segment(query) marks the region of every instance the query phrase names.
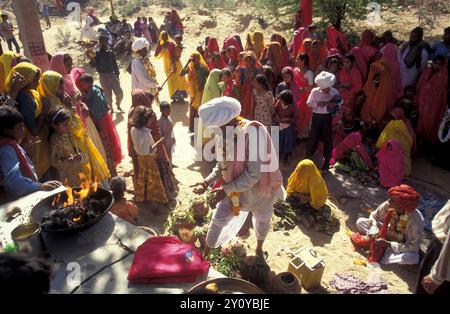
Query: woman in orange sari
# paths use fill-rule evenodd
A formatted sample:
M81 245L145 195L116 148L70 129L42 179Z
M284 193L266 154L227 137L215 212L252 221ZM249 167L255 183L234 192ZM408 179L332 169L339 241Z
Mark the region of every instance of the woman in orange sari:
M309 58L307 54L300 54L298 57L298 67L294 69L294 78L296 79L298 87L300 88L299 95L298 99L296 101L296 105L300 114L297 117L296 128L298 132L298 138L307 138L308 136L309 130L312 114L311 108L307 104L307 100L314 85L314 75L310 69L309 62Z
M310 67L314 74L318 73L323 65L324 61L327 57L326 50L323 46L323 44L318 40L313 40L310 51L309 51L308 55L310 59Z
M366 96L366 99L362 107L361 114L361 119L365 122L370 122L374 121L377 123L381 122L391 104L394 100L392 98L392 82L389 67L386 61L382 59L371 64L367 82L364 86L363 90Z
M277 42L279 43L281 48L279 49L281 50L280 57L280 61L282 68L284 68L291 65L290 55L288 45L287 47L287 42L285 38L279 34L274 34L270 37L272 42Z
M283 64L285 60L282 60L282 51L281 46L279 42L270 42L265 48L262 54L261 61L262 64L271 66L274 72L276 79L277 83L278 82L280 81L281 73L283 69Z
M256 75L263 74L262 66L258 60L255 53L252 51L247 51L244 56L240 66L243 70L241 80L242 84L240 85L241 103L242 109L241 116L248 119L252 118L253 108L252 104L253 102L253 91L255 79Z
M338 87L340 94L343 98L345 106L353 110L354 97L362 88L363 81L362 76L359 70L355 64L356 59L353 55L348 54L343 57L343 67L340 71L338 77L339 77L338 82L339 81Z
M423 72L417 85L417 93L419 117L417 128L417 132L420 137L427 142L432 143L437 143L439 127L444 115L447 101L448 85L448 69L446 65L445 57L441 56L437 56L433 60L432 66L428 68Z

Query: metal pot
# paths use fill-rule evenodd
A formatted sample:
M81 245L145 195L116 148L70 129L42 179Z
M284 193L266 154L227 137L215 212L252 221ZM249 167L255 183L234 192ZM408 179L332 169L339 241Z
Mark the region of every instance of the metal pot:
M43 240L41 233L41 229L38 223L28 223L22 224L17 227L11 232L11 236L15 244L18 251L25 253L31 256L44 258L48 256Z

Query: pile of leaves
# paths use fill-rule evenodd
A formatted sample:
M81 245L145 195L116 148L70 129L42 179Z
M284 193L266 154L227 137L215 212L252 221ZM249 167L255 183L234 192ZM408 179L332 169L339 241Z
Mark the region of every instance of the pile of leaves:
M233 241L219 249L211 249L206 259L210 261L211 266L223 274L228 277L240 277L239 272L241 263L246 259L247 253L244 244L237 240Z
M274 203L274 214L281 219L275 224L274 231L282 229L288 230L293 229L296 225L296 220L297 214L294 209L289 203L278 198L277 198Z
M178 208L178 209L173 210L169 216L165 225L165 228L169 234L171 234L175 235L178 233L178 229L181 227L192 227L192 229L195 225L195 221L192 213L190 210Z

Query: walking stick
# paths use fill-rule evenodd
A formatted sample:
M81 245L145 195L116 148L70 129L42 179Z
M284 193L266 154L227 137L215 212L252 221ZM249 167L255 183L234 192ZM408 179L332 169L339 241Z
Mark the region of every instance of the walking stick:
M175 72L176 70L174 69L167 77L158 90L158 91L154 96L155 99L157 99L159 98L158 97L164 86L170 78ZM158 104L160 102L157 100Z

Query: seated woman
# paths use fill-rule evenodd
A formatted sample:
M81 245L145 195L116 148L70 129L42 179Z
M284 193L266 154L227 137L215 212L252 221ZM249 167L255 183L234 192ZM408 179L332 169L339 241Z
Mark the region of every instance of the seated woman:
M286 200L290 205L296 209L297 213L301 214L302 222L306 227L313 227L317 231L322 231L328 234L333 233L339 225L339 221L335 216L330 207L325 205L328 197L328 191L325 182L315 164L310 159L304 159L299 163L294 171L289 178L286 191L288 196Z
M349 135L333 150L331 164L335 165L335 169L344 171L349 173L355 177L366 176L373 167L373 165L369 155L365 149L362 140L362 135L358 132L354 132Z
M405 174L405 166L403 153L401 144L395 140L390 140L384 144L379 151L376 156L378 159L378 170L380 182L380 185L384 187L389 188L400 185L401 184Z
M0 203L5 202L39 190L51 190L61 185L58 181L50 181L43 183L39 183L35 169L31 161L22 147L18 144L24 135L24 119L18 110L13 107L2 104L0 106L0 189L7 193L5 198L0 191Z
M397 117L401 117L401 114L399 115L394 112L394 114L387 118L392 119L385 127L380 135L376 144L377 148L381 148L384 144L390 140L396 140L401 144L403 151L405 166L405 175L408 176L411 174L411 153L414 147L414 138L412 129L408 128L408 125L405 119L397 119ZM396 110L401 110L400 108L396 108Z
M371 213L369 218L361 218L357 220L356 225L358 232L351 235L351 241L356 248L370 248L369 262L380 262L383 264L417 264L419 260L419 246L424 225L422 216L417 209L419 202L419 194L411 187L407 185L401 185L388 189L389 199L380 205L376 210Z

